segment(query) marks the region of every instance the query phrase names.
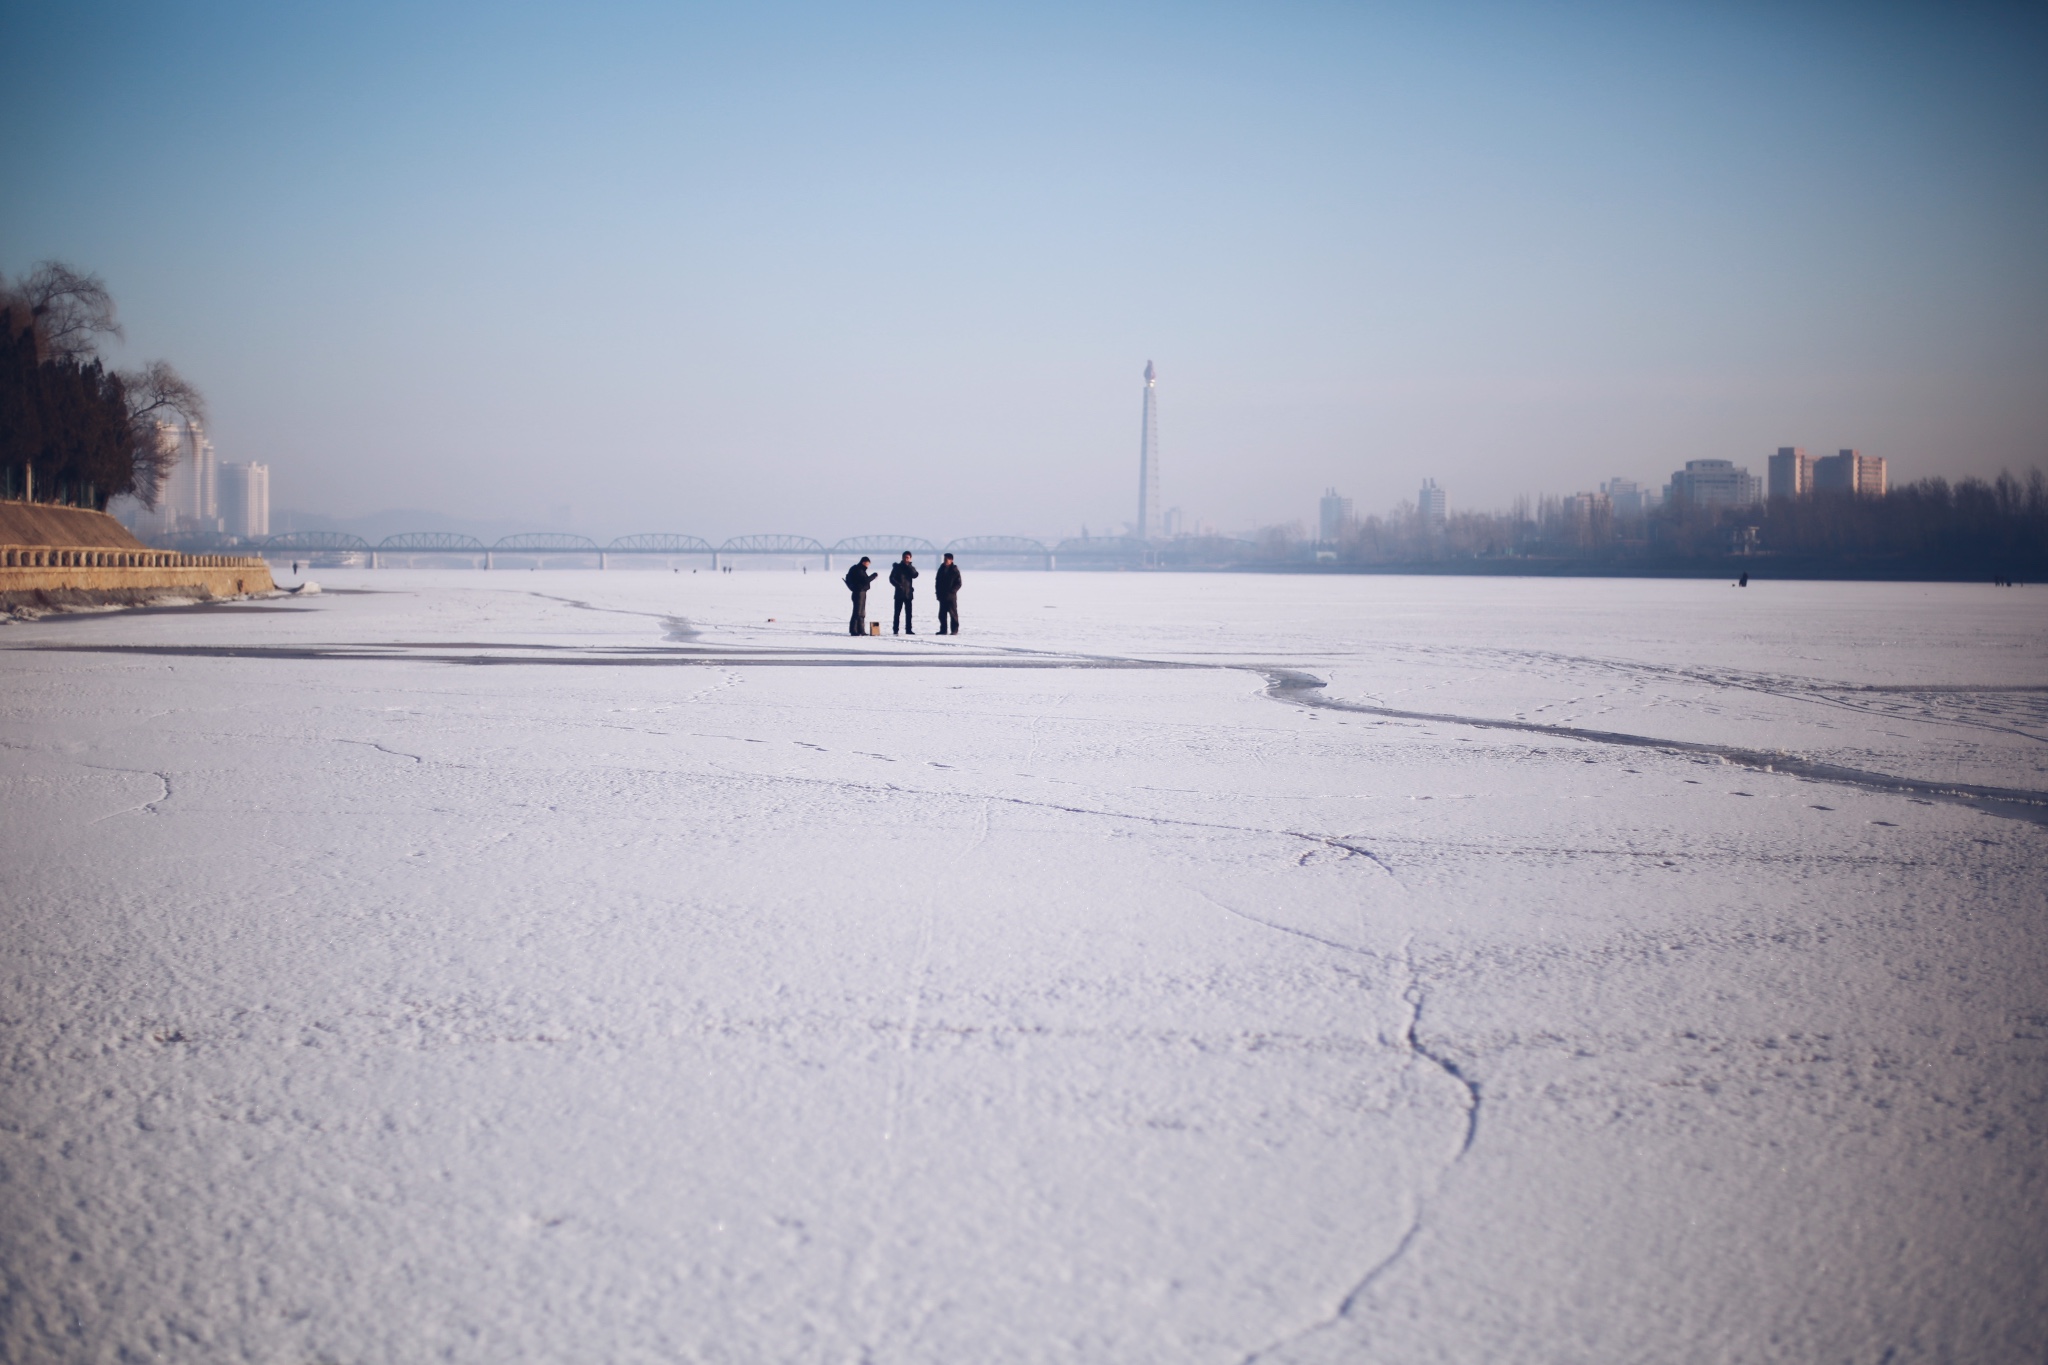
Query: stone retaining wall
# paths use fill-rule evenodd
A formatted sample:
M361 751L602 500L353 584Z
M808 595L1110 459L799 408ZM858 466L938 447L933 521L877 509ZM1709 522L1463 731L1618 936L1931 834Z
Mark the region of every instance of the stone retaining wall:
M167 551L36 546L0 546L0 607L69 604L93 600L133 602L152 596L182 596L209 599L270 592L275 587L268 564L259 557L220 555L185 555Z
M36 568L232 568L268 565L259 557L224 555L188 555L170 551L148 549L94 548L36 545L0 545L0 569Z

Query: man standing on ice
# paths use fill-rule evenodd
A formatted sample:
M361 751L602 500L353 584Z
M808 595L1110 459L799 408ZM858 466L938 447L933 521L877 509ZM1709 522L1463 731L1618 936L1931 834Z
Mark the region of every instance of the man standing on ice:
M850 568L843 580L852 594L852 612L850 622L850 634L859 636L867 633L865 618L866 598L870 587L877 575L867 570L870 563L869 557L863 557Z
M914 634L912 612L914 581L918 576L918 570L912 565L912 552L905 550L902 555L900 562L893 566L889 578L894 590L894 611L892 617L892 633Z
M938 600L939 622L939 634L959 634L957 597L961 584L961 573L951 553L946 553L942 564L935 577L935 592Z

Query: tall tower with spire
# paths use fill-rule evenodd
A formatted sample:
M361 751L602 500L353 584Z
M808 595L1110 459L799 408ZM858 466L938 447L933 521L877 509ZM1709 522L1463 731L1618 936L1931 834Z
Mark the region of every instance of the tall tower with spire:
M1149 359L1144 374L1143 407L1142 411L1140 481L1137 528L1139 536L1147 541L1161 538L1163 510L1160 498L1160 483L1155 368Z

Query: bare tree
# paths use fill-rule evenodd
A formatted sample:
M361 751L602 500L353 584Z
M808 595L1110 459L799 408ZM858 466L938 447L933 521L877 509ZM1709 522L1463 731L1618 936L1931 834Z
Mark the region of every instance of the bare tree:
M35 333L39 360L84 361L94 357L100 337L122 337L113 300L102 277L78 270L60 261L41 261L29 274L3 289L6 296Z
M204 398L166 362L156 361L138 370L119 373L127 404L135 473L135 495L152 508L158 504L165 483L179 456L176 446L165 438L164 423L174 417L193 427L205 421Z
M102 277L50 259L13 281L0 275L0 311L10 372L0 387L0 455L8 466L21 465L26 485L39 465L56 486L98 491L101 496L131 493L156 506L180 453L168 436L172 418L191 428L204 420L205 404L197 389L163 361L119 373L108 372L98 352L102 339L122 337L114 303Z

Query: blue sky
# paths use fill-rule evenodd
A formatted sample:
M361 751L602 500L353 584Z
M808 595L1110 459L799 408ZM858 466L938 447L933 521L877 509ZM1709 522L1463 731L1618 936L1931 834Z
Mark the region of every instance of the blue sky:
M208 392L221 457L269 461L277 504L352 516L393 508L587 532L1066 533L1134 516L1140 371L1159 364L1166 502L1232 530L1308 515L1325 484L1382 509L1433 475L1459 507L1504 507L1516 493L1584 489L1615 475L1660 482L1686 457L1761 458L1780 443L1887 455L1896 479L2048 463L2048 26L2029 8L1721 5L812 6L54 6L0 7L10 80L0 94L0 270L55 256L104 273L122 305L130 358L167 357Z

